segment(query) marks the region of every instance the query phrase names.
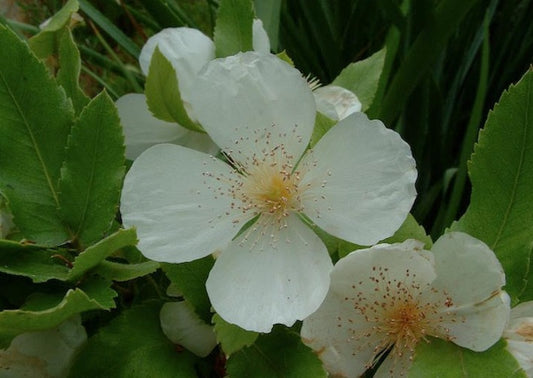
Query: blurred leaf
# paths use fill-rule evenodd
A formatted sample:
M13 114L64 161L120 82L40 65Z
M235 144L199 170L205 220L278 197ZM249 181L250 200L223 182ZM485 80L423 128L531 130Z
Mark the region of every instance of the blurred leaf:
M148 261L136 264L127 264L108 261L104 260L94 269L94 273L107 279L120 282L127 281L153 273L159 268L159 263L152 261Z
M386 53L386 49L382 49L366 59L353 63L344 68L337 78L331 84L340 86L353 92L358 98L362 105L362 112L366 111L371 105L376 94L379 82L384 65Z
M312 350L303 344L298 334L286 329L275 327L272 333L260 335L255 344L249 347L242 349L234 354L228 359L226 367L227 373L232 377L263 378L269 378L326 377L327 375L318 357L314 354Z
M170 377L194 378L198 376L195 369L196 357L187 351L178 352L175 347L166 337L163 333L160 326L159 314L161 303L152 302L124 311L107 325L99 329L98 333L91 337L86 346L78 355L71 370L71 377L103 377L126 378L142 378L156 376L160 378Z
M315 123L313 131L309 144L310 148L313 148L318 142L337 122L319 112L316 113Z
M116 213L125 169L124 164L124 139L117 111L113 102L106 93L102 92L87 105L72 128L67 147L65 161L61 169L61 176L59 184L59 194L60 214L63 220L70 230L72 240L79 243L83 246L89 245L102 238L111 225Z
M452 226L453 230L466 232L483 241L496 253L505 270L507 283L506 290L515 301L525 288L533 242L533 170L533 70L529 70L519 82L502 95L500 100L488 117L485 127L481 132L469 165L469 173L472 184L472 192L470 206L462 218Z
M278 47L279 33L280 13L281 9L281 0L254 0L254 4L256 16L261 20L269 38L272 51L277 51Z
M259 335L258 333L246 330L241 328L236 325L227 322L216 313L213 317L214 328L217 340L221 345L222 349L227 357L247 346L251 345L255 342Z
M506 377L511 378L526 377L525 373L519 366L517 362L511 354L505 349L506 343L501 340L485 352L475 352L465 348L462 348L450 342L432 338L429 343L421 342L417 346L413 364L408 373L408 377L417 378L431 378L488 377Z
M209 324L211 320L211 306L205 286L209 273L214 264L214 260L210 255L190 262L176 264L161 263L161 267L169 279L182 293L184 298L192 305L199 316L205 323Z
M182 101L178 83L178 79L175 71L171 64L161 52L157 46L151 60L148 76L146 77L145 91L148 107L155 117L168 122L175 122L184 127L197 131L202 131L201 126L190 119Z
M253 41L252 26L254 17L253 4L252 0L221 0L220 2L214 34L214 41L216 49L216 57L224 57L233 55L239 52L251 51L253 48Z
M17 38L15 34L0 26L0 43L2 50L0 57L0 101L2 105L0 112L0 190L7 199L14 218L14 222L26 237L41 245L52 246L65 242L68 237L57 211L59 205L58 182L66 144L73 118L73 109L64 92L49 75L45 67L30 51L27 45Z
M415 218L410 214L408 214L407 218L393 236L383 240L379 243L399 243L404 241L408 239L415 239L424 243L424 248L429 251L433 245L431 237L427 235L423 227L419 225Z

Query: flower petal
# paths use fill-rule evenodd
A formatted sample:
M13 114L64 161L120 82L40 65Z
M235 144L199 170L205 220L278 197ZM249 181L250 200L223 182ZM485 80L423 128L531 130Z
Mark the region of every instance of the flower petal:
M246 167L257 154L268 154L275 148L285 151L285 155L292 156L288 161L296 161L306 148L314 127L315 107L313 96L305 81L297 70L273 55L247 52L210 62L199 76L191 101L193 111L204 128L214 141L234 159Z
M219 148L212 140L207 134L193 131L188 131L187 133L175 141L174 143L189 148L215 156L219 152Z
M254 51L267 54L270 53L270 43L269 38L266 32L260 19L253 19L253 49Z
M444 290L452 299L455 306L474 305L487 299L499 291L505 283L505 276L502 266L492 250L481 241L467 234L460 232L450 232L440 237L431 248L435 258L435 264L438 276L432 286L438 290Z
M378 120L371 121L362 113L354 113L333 127L317 144L312 152L307 154L299 165L298 170L305 173L300 185L304 188L309 185L302 198L305 214L324 230L333 235L361 245L370 245L392 235L400 226L405 219L416 197L415 183L417 175L414 161L409 147L396 132L388 129Z
M357 96L351 91L341 87L333 85L328 85L326 86L317 88L313 92L316 102L317 110L323 114L334 120L341 120L353 113L361 111L362 105Z
M283 228L274 236L280 239L273 242L270 235L264 235L261 231L253 232L247 237L242 236L231 243L217 259L207 281L206 286L212 305L222 318L245 329L261 332L269 332L274 324L281 323L290 326L297 320L301 320L316 310L325 297L329 284L329 273L332 267L331 260L323 243L295 214L287 218L287 227Z
M187 134L187 130L175 123L171 123L160 120L154 117L148 108L145 95L141 94L131 93L123 96L118 99L115 104L117 107L123 130L125 136L126 154L126 158L133 160L148 148L156 144L168 142L172 143L181 138Z
M126 227L136 226L139 240L138 247L145 256L153 260L177 263L189 261L203 257L226 245L237 232L241 224L232 223L241 215L238 211L231 209L232 196L228 195L230 183L224 180L238 174L230 166L211 156L184 147L167 144L159 144L147 150L135 160L125 179L121 200L121 210L123 222Z
M161 52L169 61L176 71L178 77L179 87L183 100L188 101L197 74L204 65L215 58L215 47L213 42L199 30L185 27L168 28L161 31L148 39L141 51L139 58L139 63L144 74L148 75L151 58L157 46Z
M183 302L168 302L163 305L160 311L160 320L162 331L174 344L178 344L186 348L199 357L205 357L210 354L217 344L216 337L213 327L203 322L194 311L187 303Z
M518 362L520 366L525 372L527 377L533 377L533 342L527 342L512 340L507 340L507 348L508 350Z

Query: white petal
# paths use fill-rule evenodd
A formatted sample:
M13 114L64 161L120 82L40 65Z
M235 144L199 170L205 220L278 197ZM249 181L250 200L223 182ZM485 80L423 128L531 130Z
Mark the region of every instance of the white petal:
M489 247L481 241L467 234L459 232L450 232L440 237L434 244L432 248L438 277L433 284L434 288L446 291L452 299L455 306L460 306L470 304L474 305L485 300L500 290L505 283L505 277L503 269L499 261Z
M176 139L175 144L181 145L201 152L215 156L219 152L219 148L212 140L207 134L193 131L188 131L187 133L177 140Z
M533 318L533 301L528 301L520 303L511 309L511 318L516 319L520 318L529 317Z
M336 125L318 142L313 151L305 156L298 168L304 175L300 186L311 186L304 194L304 212L320 227L334 236L362 245L370 245L392 235L400 226L405 219L416 197L415 182L417 174L414 161L409 147L396 132L388 129L378 120L371 121L362 113L354 113Z
M167 144L159 144L147 150L136 159L125 178L121 201L121 210L123 222L126 227L136 226L139 240L138 248L146 257L158 261L180 263L203 257L226 245L237 232L241 224L233 224L234 219L241 214L231 209L232 198L228 194L230 184L224 179L233 178L236 174L230 166L208 155L184 147Z
M269 332L274 324L279 323L290 326L297 320L301 320L316 310L325 297L329 284L329 273L332 267L331 260L323 243L295 214L287 218L287 226L273 236L280 239L273 243L270 234L262 236L260 231L252 232L245 241L243 235L230 244L217 259L206 283L207 290L213 306L222 318L245 329L261 332Z
M145 95L132 93L122 96L115 102L124 132L126 149L126 158L133 160L148 148L156 144L169 142L173 142L187 134L187 130L175 123L171 123L160 120L154 117L148 108Z
M525 372L528 378L533 377L533 342L527 342L511 340L507 340L507 348L508 350L518 362L520 366Z
M316 102L317 110L323 114L334 120L341 120L353 113L361 111L362 105L356 95L351 91L341 87L332 85L328 85L326 86L317 88L313 92Z
M210 62L199 76L192 99L192 109L203 127L215 142L236 160L245 166L250 165L253 154L262 154L263 148L268 153L274 148L282 149L293 158L288 161L296 161L306 148L314 127L315 107L313 96L305 81L297 70L273 55L248 52Z
M509 319L510 309L510 301L509 296L504 292L495 295L486 301L471 306L467 306L442 313L445 319L441 325L449 329L449 335L452 337L451 341L460 346L479 352L487 350L501 338L504 329Z
M412 355L409 353L403 353L401 356L390 353L385 359L378 369L373 377L376 378L404 378L412 364Z
M253 19L253 50L257 52L266 53L264 54L270 53L270 43L269 38L266 32L260 19Z
M173 343L181 345L199 357L205 357L210 354L217 344L216 337L213 327L203 322L189 305L185 302L168 302L163 305L160 311L160 320L162 331Z
M164 29L150 38L142 48L139 58L139 63L144 74L148 75L151 58L157 46L161 52L170 62L176 71L178 78L179 86L183 101L188 101L195 79L196 75L204 65L215 58L215 48L213 42L206 36L197 29L182 27L177 28L170 28Z

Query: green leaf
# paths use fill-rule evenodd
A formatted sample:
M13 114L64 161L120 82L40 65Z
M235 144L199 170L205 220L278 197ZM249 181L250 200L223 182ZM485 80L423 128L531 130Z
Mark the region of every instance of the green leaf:
M253 344L259 336L259 334L255 332L245 330L233 324L227 322L216 313L213 317L214 329L216 334L217 342L220 343L223 350L227 357L245 347Z
M393 236L392 236L379 242L382 243L397 243L402 242L409 239L415 239L424 242L424 247L426 250L430 250L433 244L431 237L427 235L423 227L419 225L415 218L410 214L408 214L407 218Z
M254 0L254 4L257 17L261 19L270 41L272 50L277 52L278 46L278 42L280 17L281 5L281 0Z
M220 2L214 34L214 40L217 57L224 57L233 55L239 52L251 51L253 48L253 32L252 34L254 13L252 0L221 0Z
M469 165L469 174L472 184L472 192L470 204L464 216L452 226L453 230L465 232L483 241L496 253L506 273L506 290L515 301L525 288L533 242L533 160L533 71L529 70L520 81L503 94L499 102L489 114L485 127L481 132Z
M69 0L49 21L47 25L37 34L29 40L29 44L34 53L40 58L45 58L53 53L57 50L58 36L63 33L63 29L69 25L72 14L78 11L79 5L77 0Z
M365 59L351 64L344 68L342 71L332 83L333 84L349 90L355 93L362 105L362 111L366 111L370 106L377 92L378 86L385 60L386 50L382 49Z
M116 281L127 281L153 273L159 268L159 263L152 261L148 261L136 264L126 264L108 261L103 260L95 269L94 273L109 280Z
M484 352L475 352L468 349L462 348L450 342L432 338L429 343L422 342L417 346L413 364L408 373L408 378L433 378L486 377L507 377L511 378L526 377L526 375L512 355L505 349L506 343L501 340L488 350Z
M211 320L211 306L205 286L209 273L214 263L214 259L209 255L204 258L180 264L161 264L161 267L171 282L182 292L183 296L194 308L196 312L203 321L209 324Z
M184 127L197 131L203 131L200 125L190 119L182 101L178 83L178 79L175 71L171 64L161 52L157 46L150 62L149 72L146 80L145 91L148 107L155 117L168 122L175 122Z
M97 334L90 338L86 346L78 355L71 370L71 377L103 377L126 378L142 378L156 376L160 378L190 377L194 378L198 377L194 365L197 360L195 356L186 351L177 351L175 347L162 332L160 327L159 314L161 303L152 302L124 311L107 325L99 330Z
M311 377L315 378L326 377L327 375L320 361L313 351L302 343L298 334L282 328L275 327L272 333L259 336L257 342L253 345L237 352L228 359L227 366L227 373L232 377L263 378L288 378Z
M311 148L315 146L318 142L336 123L336 121L331 119L319 112L316 113L315 123L312 135L309 144Z
M82 90L79 85L80 63L80 55L77 47L72 38L72 34L68 28L65 28L60 38L58 51L59 61L59 69L56 77L58 84L64 88L68 97L72 100L76 114L79 114L89 101L89 99Z
M77 241L82 245L89 245L102 238L111 225L116 213L125 169L124 164L124 148L122 131L118 114L113 102L106 93L102 92L88 104L73 127L68 142L65 161L61 170L61 177L59 185L60 192L59 196L60 212L65 224L69 227L72 240Z
M88 248L83 252L78 255L74 261L73 266L69 274L68 279L74 281L78 279L86 272L100 264L104 259L119 249L128 246L137 244L137 239L135 229L131 228L126 230L122 229L113 234L94 245Z
M64 151L73 117L72 104L48 73L45 67L30 51L27 45L17 38L14 33L0 26L0 44L2 48L0 59L0 133L0 190L7 199L16 224L26 238L44 246L54 246L66 241L68 236L58 214L58 185L60 170L64 157Z
M16 242L5 240L0 240L0 272L15 275L27 277L36 283L45 282L52 279L66 280L69 270L63 260L57 256L61 256L58 251L45 249L41 247L30 245L24 245Z

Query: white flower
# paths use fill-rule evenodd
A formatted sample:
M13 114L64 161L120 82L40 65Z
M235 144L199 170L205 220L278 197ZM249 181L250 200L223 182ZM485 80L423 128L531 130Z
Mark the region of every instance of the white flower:
M144 152L134 163L126 177L121 200L123 224L137 227L140 251L152 260L179 263L200 258L218 250L222 251L209 275L207 290L213 306L222 318L245 329L266 332L276 323L290 325L316 310L326 295L332 264L324 244L300 218L302 212L317 225L333 235L360 244L369 245L393 234L405 218L415 198L416 169L409 147L399 136L378 121L371 121L362 113L354 114L334 126L318 143L312 152L304 154L313 130L316 110L312 92L298 71L272 55L249 52L211 62L197 79L191 103L200 123L226 155L231 165L200 152L169 144L157 145ZM257 217L256 222L236 237L243 225Z
M511 309L511 318L509 324L502 335L507 341L507 347L519 363L521 367L526 373L528 377L533 377L533 301L524 302Z
M341 87L333 85L328 85L314 89L313 94L315 98L317 109L318 111L332 119L338 121L343 119L353 113L361 111L362 105L357 96L351 91Z
M455 232L443 235L434 245L431 252L423 250L423 243L412 240L396 244L381 244L370 248L355 251L339 261L332 272L330 290L320 309L304 321L301 333L304 342L316 351L330 373L346 377L357 377L390 351L376 373L376 377L405 375L408 370L418 342L427 340L428 336L438 337L474 351L484 351L494 344L501 336L509 316L509 296L500 289L505 283L504 272L494 253L482 242L464 233Z
M150 38L142 48L139 58L139 63L143 74L148 75L151 59L156 47L172 65L178 78L179 89L185 109L192 120L197 120L190 106L190 97L193 90L198 72L209 62L215 58L215 47L213 41L196 29L184 27L164 29ZM218 150L216 146L206 134L189 130L176 123L165 122L154 117L149 110L146 101L146 97L142 94L128 94L119 98L116 103L125 135L126 155L127 159L134 160L142 152L153 145L161 143L170 143L183 145L207 153L216 154ZM254 20L253 27L253 46L256 51L269 52L270 48L269 40L260 20Z

